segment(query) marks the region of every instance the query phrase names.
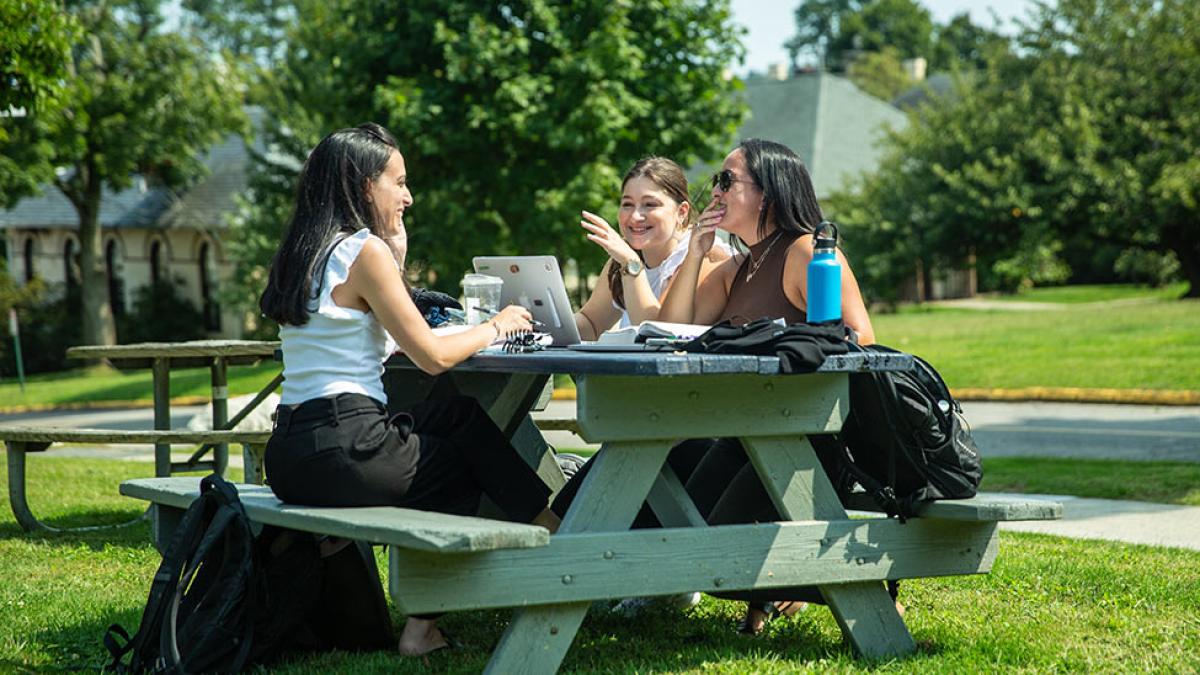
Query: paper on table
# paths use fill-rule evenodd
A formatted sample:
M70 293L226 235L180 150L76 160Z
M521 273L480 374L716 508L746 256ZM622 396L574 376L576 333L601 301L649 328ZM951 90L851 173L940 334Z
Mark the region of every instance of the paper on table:
M653 321L645 321L638 325L614 330L606 331L600 335L596 342L598 344L628 345L643 342L648 338L692 339L707 331L711 327L705 325L676 323Z

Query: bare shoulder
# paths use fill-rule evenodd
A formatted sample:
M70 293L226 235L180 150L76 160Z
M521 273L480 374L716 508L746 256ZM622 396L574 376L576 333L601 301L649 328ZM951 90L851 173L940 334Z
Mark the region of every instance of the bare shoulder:
M813 253L813 236L810 234L803 234L795 239L789 246L788 251L788 262L796 261L806 263L811 260Z

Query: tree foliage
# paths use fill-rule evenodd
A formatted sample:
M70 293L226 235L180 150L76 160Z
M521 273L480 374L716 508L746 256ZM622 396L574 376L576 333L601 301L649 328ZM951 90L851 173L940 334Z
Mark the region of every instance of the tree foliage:
M10 205L48 182L64 194L78 212L81 252L83 339L90 344L112 344L116 335L107 295L99 223L102 188L118 191L128 187L139 174L153 185L180 186L202 171L201 154L226 133L244 128L239 78L227 62L190 36L164 30L158 0L75 1L70 4L71 17L80 26L81 38L72 48L59 107L20 117L5 118L2 125L9 138L0 142L0 187L0 203Z
M63 10L62 0L6 0L0 4L0 114L10 114L17 111L32 113L54 104L61 92L61 81L67 74L70 47L77 35L78 27L72 16Z
M930 56L932 50L933 24L930 12L915 0L804 0L795 12L797 34L786 44L794 63L801 52L815 53L827 69L839 72L846 70L859 54L880 52L886 48L893 50L900 59Z
M1200 68L1200 5L1186 0L1061 0L1056 7L1045 6L1020 36L1020 54L994 55L978 78L960 79L955 98L936 100L915 112L908 129L890 136L888 153L877 172L864 178L856 190L837 196L834 206L876 295L892 295L899 281L923 261L925 268L962 264L973 254L998 286L1063 279L1063 247L1118 243L1122 248L1174 255L1195 296L1200 293L1200 83L1189 74Z
M405 213L410 240L410 270L424 283L456 292L461 273L469 269L472 256L489 253L551 254L579 260L584 270L600 268L603 252L585 239L578 224L580 209L615 208L622 171L642 155L665 154L686 166L698 159L708 160L727 148L744 113L737 82L722 75L743 53L727 0L581 1L568 3L539 0L499 3L476 0L418 0L402 3L379 0L304 1L296 3L297 22L287 33L287 52L275 73L275 95L267 108L281 132L272 136L276 152L295 161L268 165L266 175L256 178L252 196L239 220L243 239L237 248L245 279L259 280L287 217L296 164L320 137L333 129L370 120L382 122L396 135L407 163L416 204Z

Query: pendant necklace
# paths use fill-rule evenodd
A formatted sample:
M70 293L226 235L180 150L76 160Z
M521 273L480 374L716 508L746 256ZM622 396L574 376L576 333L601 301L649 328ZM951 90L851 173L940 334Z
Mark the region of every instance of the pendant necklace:
M776 241L782 233L781 229L775 235L760 256L756 262L752 253L748 252L750 259L750 271L747 273L745 281L748 283L753 277L766 259L771 249Z

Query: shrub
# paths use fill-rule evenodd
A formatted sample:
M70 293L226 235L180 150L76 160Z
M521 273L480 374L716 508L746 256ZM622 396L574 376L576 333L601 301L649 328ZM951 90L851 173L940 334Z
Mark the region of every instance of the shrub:
M146 285L136 290L132 310L118 320L118 335L120 343L155 342L169 342L202 339L206 336L203 314L181 293L182 280L176 278Z

